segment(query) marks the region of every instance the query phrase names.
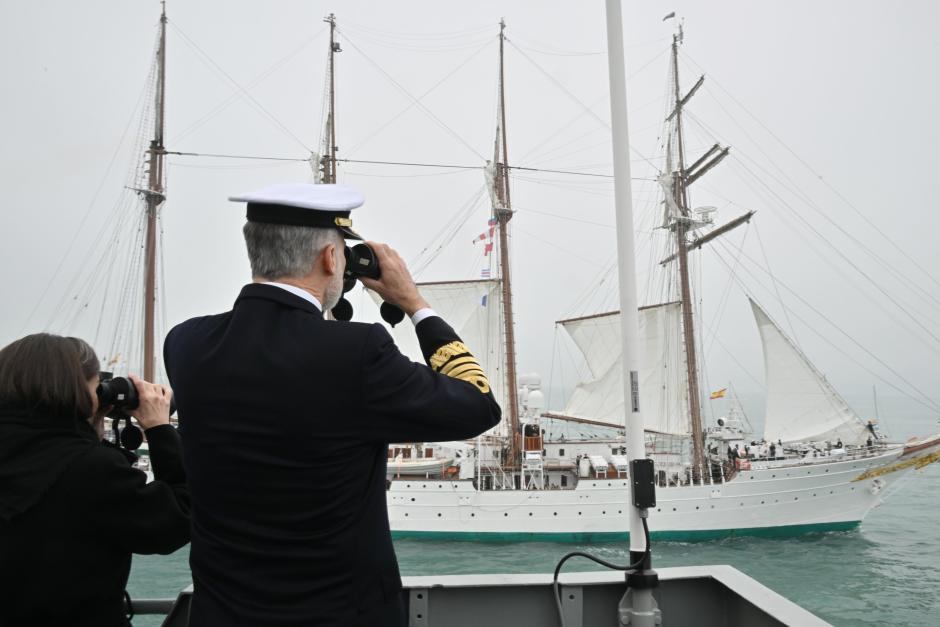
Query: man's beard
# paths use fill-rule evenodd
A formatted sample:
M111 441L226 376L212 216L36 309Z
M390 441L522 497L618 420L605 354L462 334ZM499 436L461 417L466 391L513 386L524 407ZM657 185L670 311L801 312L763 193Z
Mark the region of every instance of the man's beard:
M323 301L324 312L333 309L339 301L342 296L343 282L343 275L338 273L334 277L330 284L327 285L324 290Z

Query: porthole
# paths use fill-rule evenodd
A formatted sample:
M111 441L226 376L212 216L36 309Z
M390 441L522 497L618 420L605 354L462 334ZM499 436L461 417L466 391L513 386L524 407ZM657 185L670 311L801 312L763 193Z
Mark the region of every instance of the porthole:
M506 512L505 514L504 512L504 517L508 517L508 512Z
M530 517L534 515L532 514L534 513L530 512L528 514Z
M437 516L440 517L443 515L441 513L437 513Z
M475 513L471 513L471 517L475 517Z
M414 502L415 500L415 498L413 497L411 497L411 501Z
M553 516L557 516L558 514L557 512L553 512Z

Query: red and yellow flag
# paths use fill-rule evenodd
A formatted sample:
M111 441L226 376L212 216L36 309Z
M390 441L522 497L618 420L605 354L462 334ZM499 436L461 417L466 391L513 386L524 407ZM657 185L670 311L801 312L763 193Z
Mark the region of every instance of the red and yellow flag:
M713 400L726 397L727 388L722 388L722 389L715 391L710 394L710 400Z

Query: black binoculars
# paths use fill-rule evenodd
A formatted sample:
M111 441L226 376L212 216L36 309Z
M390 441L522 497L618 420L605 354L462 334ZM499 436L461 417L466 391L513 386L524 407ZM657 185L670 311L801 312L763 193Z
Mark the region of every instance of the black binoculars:
M133 452L143 444L143 435L140 429L131 423L127 410L136 409L139 405L139 396L135 386L131 380L123 377L113 377L111 372L101 371L99 375L100 382L96 390L99 406L108 408L106 416L112 419L112 426L115 444L118 444ZM170 416L176 412L175 402L171 399ZM124 428L120 427L121 420L125 421Z
M364 243L360 243L351 248L346 245L344 252L346 262L343 280L343 295L353 289L359 277L379 279L381 275L378 259L371 247ZM398 307L384 301L380 307L381 317L393 327L404 319L404 312ZM352 305L343 297L331 310L334 320L347 321L351 319L353 315Z

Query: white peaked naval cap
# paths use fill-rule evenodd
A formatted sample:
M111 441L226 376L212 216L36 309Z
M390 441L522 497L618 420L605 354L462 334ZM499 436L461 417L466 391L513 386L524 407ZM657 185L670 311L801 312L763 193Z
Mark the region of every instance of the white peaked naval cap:
M229 197L230 201L247 202L247 220L256 222L325 228L337 228L348 239L362 239L352 228L351 211L364 203L364 197L359 191L349 186L334 184L280 183L267 186L259 190Z

